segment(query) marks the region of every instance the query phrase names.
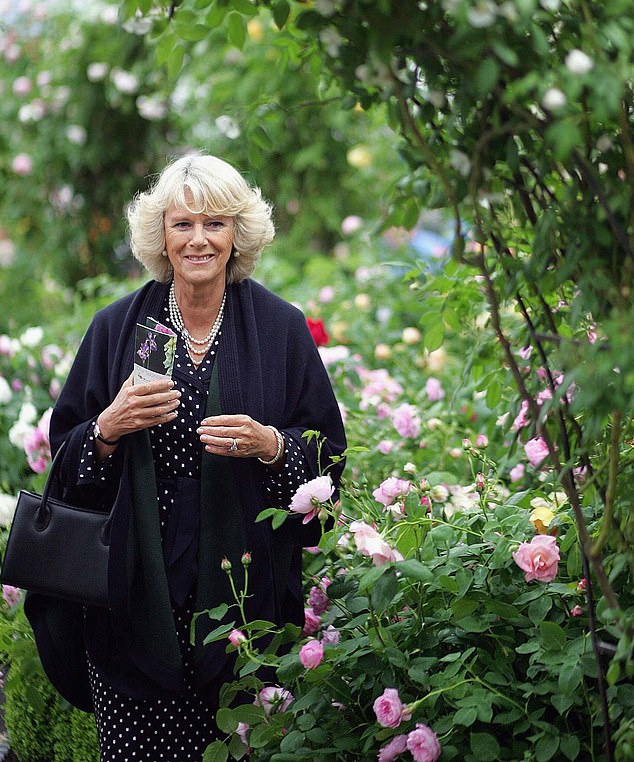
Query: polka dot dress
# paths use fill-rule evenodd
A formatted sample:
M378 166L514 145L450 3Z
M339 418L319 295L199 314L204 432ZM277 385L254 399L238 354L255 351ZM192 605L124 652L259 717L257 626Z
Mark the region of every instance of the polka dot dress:
M190 760L201 761L205 749L215 738L214 708L193 686L193 649L189 642L189 628L194 608L194 590L182 608L172 608L186 675L186 689L183 695L140 701L117 692L89 659L89 676L94 705L102 762L186 762ZM205 414L207 393L216 352L221 338L220 332L213 345L198 367L192 363L181 338L177 343L173 378L182 397L177 420L149 429L158 486L157 495L162 537L164 541L168 515L175 498L174 478L182 476L199 479L202 449L196 430ZM282 432L285 440L285 466L278 472L268 468L264 487L267 505L287 506L297 487L309 478L300 448L291 437ZM81 461L79 481L96 483L107 479L112 459L96 462L92 430L89 426ZM168 309L166 304L160 321L170 326Z

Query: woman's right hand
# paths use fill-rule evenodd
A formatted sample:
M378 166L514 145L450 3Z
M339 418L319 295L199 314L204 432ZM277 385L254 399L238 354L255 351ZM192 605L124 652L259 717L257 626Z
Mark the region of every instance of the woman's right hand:
M175 383L169 379L134 385L132 373L123 384L112 403L99 414L97 421L103 437L109 440L117 440L127 434L174 420L177 416L177 410L181 393L173 388Z

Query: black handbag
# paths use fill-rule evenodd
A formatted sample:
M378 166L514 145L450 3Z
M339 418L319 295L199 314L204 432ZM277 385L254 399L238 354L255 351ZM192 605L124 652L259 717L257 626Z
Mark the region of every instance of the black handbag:
M54 457L42 495L23 490L19 494L0 573L1 583L33 592L95 606L108 607L108 566L110 531L113 511L108 513L69 505L48 495L57 480L65 442Z

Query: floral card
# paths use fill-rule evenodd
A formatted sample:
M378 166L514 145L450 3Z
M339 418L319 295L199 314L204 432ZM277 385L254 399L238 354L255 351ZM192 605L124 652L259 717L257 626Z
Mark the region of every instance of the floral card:
M176 347L176 334L170 329L149 316L144 324L137 323L135 334L134 383L145 383L166 378L171 378Z

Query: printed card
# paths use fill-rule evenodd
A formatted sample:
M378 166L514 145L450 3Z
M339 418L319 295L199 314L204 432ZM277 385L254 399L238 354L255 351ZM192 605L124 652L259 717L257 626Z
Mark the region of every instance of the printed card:
M171 378L176 347L176 335L172 330L160 323L154 318L148 317L144 324L138 323L135 332L134 383L145 383L166 378Z

